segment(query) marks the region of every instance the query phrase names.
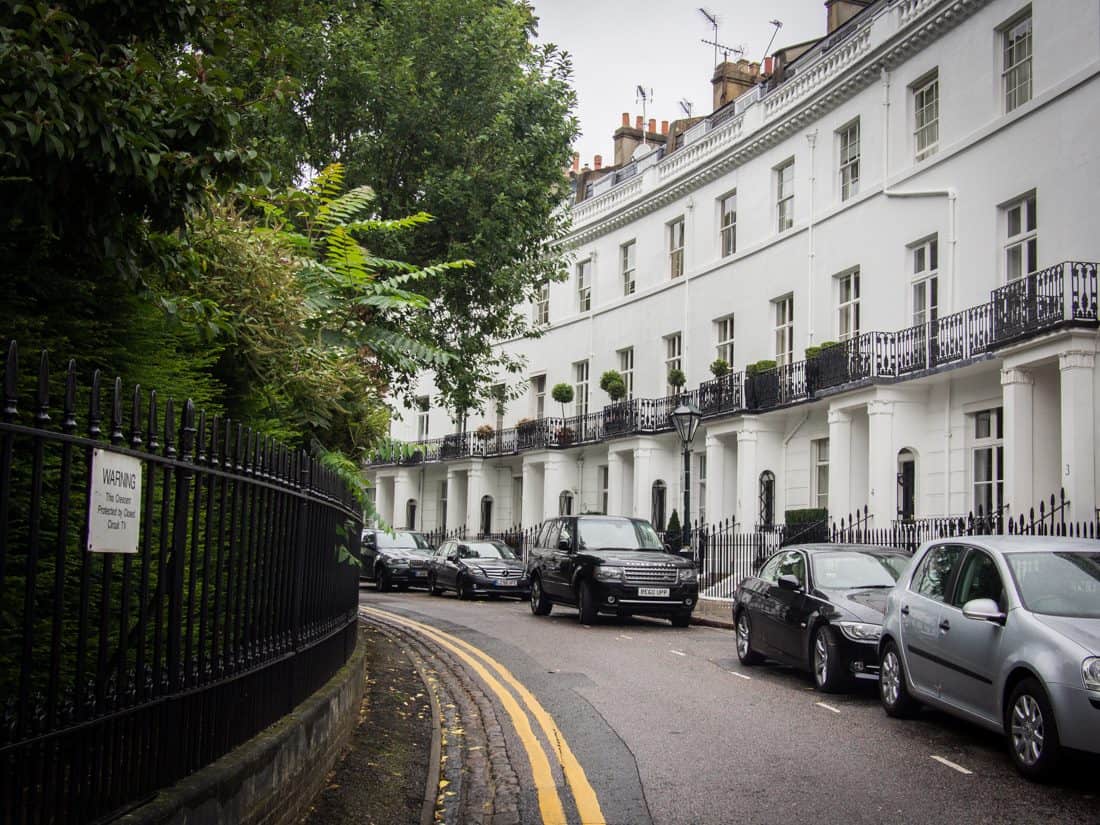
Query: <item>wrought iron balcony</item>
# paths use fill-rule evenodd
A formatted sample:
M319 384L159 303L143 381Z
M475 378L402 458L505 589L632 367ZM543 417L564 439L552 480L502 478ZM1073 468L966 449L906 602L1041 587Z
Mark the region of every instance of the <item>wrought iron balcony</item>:
M578 417L539 419L480 438L476 433L453 434L439 439L402 446L389 445L374 454L371 465L411 464L475 457L510 455L533 449L561 449L600 442L617 437L671 431L670 413L679 403L693 402L707 419L746 412L766 412L877 382L910 379L941 369L962 366L987 357L996 349L1070 326L1096 327L1098 320L1097 263L1065 262L993 290L989 302L894 332L868 332L825 349L812 358L752 374L736 372L702 383L696 389L658 398L624 400Z

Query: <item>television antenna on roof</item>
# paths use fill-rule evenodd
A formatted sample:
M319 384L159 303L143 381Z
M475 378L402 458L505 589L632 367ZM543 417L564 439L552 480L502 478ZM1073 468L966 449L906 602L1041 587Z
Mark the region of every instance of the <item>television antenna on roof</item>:
M647 104L654 99L654 93L652 88L647 89L640 85L636 85L636 103L640 102L642 106L642 144L648 146L646 135L647 127L647 115L646 110Z
M713 30L713 41L702 41L706 43L711 43L715 46L714 51L714 66L718 65L717 55L718 47L717 41L718 37L719 21L717 16L705 8L699 6L698 10L704 17Z
M714 46L716 50L720 48L723 52L723 62L728 61L729 55L731 54L744 55L744 47L735 47L726 45L714 40L700 39L703 43Z
M768 22L774 27L773 33L768 45L765 50L763 58L766 58L769 53L776 36L783 25L781 21L777 19L774 19Z
M681 110L687 118L691 118L692 114L693 105L691 101L683 97L679 102L679 106Z

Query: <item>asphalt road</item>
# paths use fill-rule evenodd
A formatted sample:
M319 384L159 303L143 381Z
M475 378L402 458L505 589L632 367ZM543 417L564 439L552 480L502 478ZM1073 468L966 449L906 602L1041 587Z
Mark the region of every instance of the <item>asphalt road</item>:
M881 711L873 682L848 695L825 696L812 690L808 677L773 663L747 669L737 662L732 631L700 627L673 629L665 621L603 618L593 627L580 626L575 610L555 606L551 617L533 617L524 601L461 601L451 595L435 598L418 591L385 595L364 589L360 604L417 620L467 641L504 665L549 711L591 782L607 822L628 825L679 823L1100 823L1100 786L1095 759L1074 760L1059 783L1043 786L1026 782L1013 770L999 736L928 710L912 721L890 720Z

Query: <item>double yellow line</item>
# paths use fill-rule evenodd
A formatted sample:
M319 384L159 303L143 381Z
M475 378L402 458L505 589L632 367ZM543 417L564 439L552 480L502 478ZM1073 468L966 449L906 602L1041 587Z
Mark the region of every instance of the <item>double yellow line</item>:
M549 760L532 728L528 713L534 718L549 743L573 796L576 809L583 825L602 825L605 821L595 792L582 768L553 719L536 698L505 667L482 651L459 638L422 623L388 612L361 606L360 612L397 624L426 636L453 653L476 673L499 700L511 719L517 735L524 747L532 770L543 825L567 825L567 820ZM489 671L495 671L499 679Z

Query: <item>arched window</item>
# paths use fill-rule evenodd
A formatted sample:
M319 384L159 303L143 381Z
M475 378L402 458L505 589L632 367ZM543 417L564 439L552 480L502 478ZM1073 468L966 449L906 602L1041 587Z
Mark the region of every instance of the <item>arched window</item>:
M664 531L667 517L667 486L663 480L657 480L652 484L651 499L651 523L657 531Z
M492 530L492 520L493 500L491 496L486 495L481 498L480 529L480 534L489 534Z
M572 515L573 511L573 496L572 492L568 490L563 490L559 496L559 516L565 516Z
M409 498L406 504L405 515L405 523L406 529L416 529L417 501L413 498Z
M762 528L770 528L774 526L775 520L775 475L770 471L766 470L760 475L759 484L759 523Z
M907 447L899 451L897 459L897 518L904 521L912 520L915 515L916 487L916 473L917 457L915 452Z

